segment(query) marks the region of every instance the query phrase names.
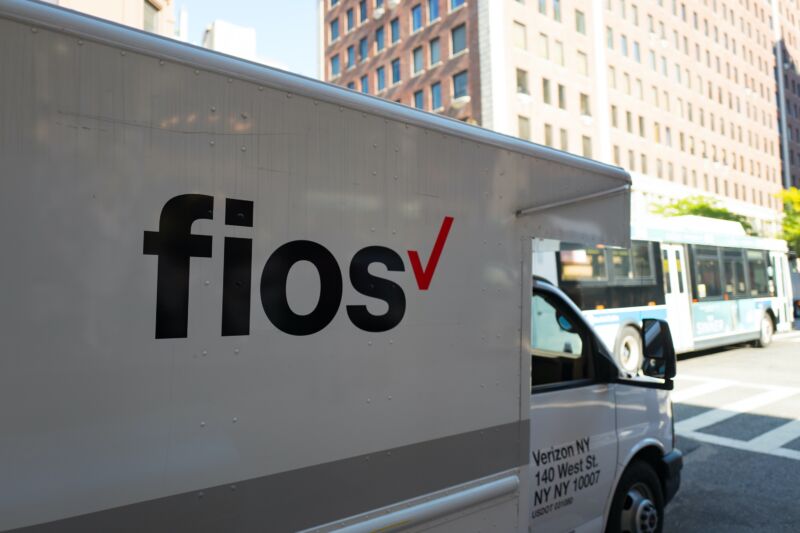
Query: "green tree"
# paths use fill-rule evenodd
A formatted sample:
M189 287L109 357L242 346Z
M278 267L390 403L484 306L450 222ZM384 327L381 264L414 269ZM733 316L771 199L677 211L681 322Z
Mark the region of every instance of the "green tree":
M792 186L790 189L781 191L777 196L783 200L784 204L783 234L782 236L787 242L790 248L800 254L800 189Z
M666 216L676 216L693 215L732 221L740 223L748 234L755 234L751 222L743 215L737 214L719 205L719 202L713 198L698 195L679 199L667 204L653 206L653 212Z

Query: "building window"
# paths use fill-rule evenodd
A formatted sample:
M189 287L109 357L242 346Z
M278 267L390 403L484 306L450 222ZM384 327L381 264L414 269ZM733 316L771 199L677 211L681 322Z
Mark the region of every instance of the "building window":
M585 53L578 51L577 53L578 71L580 74L588 76L588 57Z
M422 16L422 8L420 4L418 4L412 7L411 12L412 33L417 31L421 29L423 25Z
M587 116L591 116L589 96L586 94L580 93L580 110L582 115Z
M530 140L530 122L528 118L520 115L518 118L518 137L526 140Z
M346 14L347 24L347 31L351 31L354 27L355 24L354 19L354 13L352 8L347 10Z
M451 11L456 9L464 5L465 1L466 0L450 0L450 3Z
M610 112L611 121L612 127L618 127L618 123L617 106L615 105L611 105Z
M543 103L547 104L551 104L552 100L551 99L551 85L550 80L546 78L542 78L542 97Z
M560 146L559 148L564 151L568 151L568 134L567 130L562 128L561 130L560 128Z
M561 16L561 9L560 0L553 0L553 17L555 21L560 22L561 22L562 17Z
M549 59L549 42L548 37L545 33L540 33L538 37L538 55L542 58Z
M468 74L466 70L453 75L453 95L454 99L468 96Z
M544 141L545 145L553 147L553 127L549 124L544 124Z
M399 19L395 18L390 21L391 41L393 45L398 42L400 38L400 34Z
M565 110L567 109L566 100L566 90L564 85L558 83L557 92L558 100L558 104L559 108Z
M424 94L422 90L419 90L414 93L414 107L418 109L424 109Z
M441 85L440 81L432 84L430 89L431 93L431 105L433 110L437 110L442 108Z
M540 14L546 15L546 0L538 0L538 10Z
M144 14L143 25L143 30L150 32L155 32L156 30L158 10L154 5L149 2L150 1L145 0L143 3Z
M438 64L441 60L440 53L440 42L439 38L435 38L430 41L429 45L430 53L430 62L431 66Z
M452 30L451 34L452 54L453 55L457 54L462 51L466 49L466 28L465 24L461 24Z
M367 4L366 0L360 0L359 5L359 20L361 24L367 20Z
M527 50L527 39L526 26L520 22L514 21L513 24L512 40L515 47L523 50Z
M375 8L376 10L382 8L384 3L384 1L382 0L375 0Z
M369 93L369 82L368 77L367 75L363 75L360 80L361 88L361 92L367 94Z
M522 94L529 94L528 81L528 76L527 71L520 69L516 69L516 75L517 93Z
M419 46L414 49L412 53L413 65L413 69L415 75L423 71L424 67L424 58L423 47Z
M428 0L429 23L439 19L440 15L439 10L439 0Z
M377 29L375 34L376 52L381 52L385 47L385 34L384 27L382 26Z
M635 61L641 63L641 56L640 45L638 41L634 41L633 44L633 56Z
M613 41L614 40L612 28L607 26L606 29L606 40L607 48L612 49L613 49L614 46Z
M359 42L359 60L362 61L366 60L368 55L368 41L367 37L363 37Z
M554 60L557 64L561 66L565 66L565 60L563 43L558 40L554 40Z
M339 31L339 18L330 21L330 41L333 42L339 39L340 34Z
M392 60L391 64L392 74L392 83L395 84L400 83L401 79L400 58L395 58L397 59Z
M376 70L377 90L379 92L385 89L385 70L383 65Z
M330 0L330 6L333 7L337 5L338 5L339 1L340 0Z
M592 147L591 138L587 136L582 136L582 154L584 157L591 158L592 156Z
M621 35L620 40L620 50L622 54L622 55L627 56L628 54L628 43L627 38L625 35Z
M575 10L575 28L577 32L585 35L586 33L585 16L583 12L579 10Z
M347 83L347 88L351 90L355 90L355 82L351 82L353 81Z
M355 49L353 45L352 45L347 48L347 69L351 68L355 66Z
M330 69L332 78L340 74L340 59L338 54L330 57Z

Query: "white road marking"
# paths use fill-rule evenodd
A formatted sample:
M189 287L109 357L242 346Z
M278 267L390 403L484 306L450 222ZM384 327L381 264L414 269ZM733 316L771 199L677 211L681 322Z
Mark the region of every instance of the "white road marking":
M789 387L771 384L767 384L747 382L717 378L713 378L679 373L675 380L680 380L701 381L709 383L724 383L727 385L748 388L768 390L787 390L792 389ZM795 388L796 393L800 393L800 388Z
M686 389L671 392L671 398L674 403L680 403L685 402L690 399L712 393L731 386L734 385L728 381L718 380L720 381L710 381L703 384L690 387Z
M703 413L679 422L675 424L676 430L680 432L692 432L722 421L741 413L745 413L757 408L776 402L794 395L798 393L797 389L782 387L773 387L772 390L751 396L740 400Z
M795 395L800 394L800 389L796 388L765 384L758 384L724 379L682 374L678 378L683 381L695 381L700 383L682 390L672 392L672 402L679 403L702 396L733 386L764 391L705 412L685 420L676 422L675 428L678 435L702 442L752 452L766 454L800 461L800 451L783 448L782 446L800 437L800 418L789 421L748 441L704 433L701 429L741 414ZM799 339L788 339L792 342L800 342Z
M758 436L748 441L750 447L768 452L780 448L784 445L800 437L800 420L792 420L781 426Z
M749 442L695 431L683 431L678 435L699 441L746 451L766 454L800 461L800 451L793 450L782 448L778 448L769 450L754 448Z

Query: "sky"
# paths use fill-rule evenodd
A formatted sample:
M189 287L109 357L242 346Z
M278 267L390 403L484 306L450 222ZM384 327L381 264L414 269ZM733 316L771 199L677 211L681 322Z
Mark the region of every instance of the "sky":
M242 26L255 27L257 34L257 52L260 57L279 67L311 77L317 78L317 0L174 0L176 18L184 6L188 12L188 36L191 43L200 45L205 28L217 18Z

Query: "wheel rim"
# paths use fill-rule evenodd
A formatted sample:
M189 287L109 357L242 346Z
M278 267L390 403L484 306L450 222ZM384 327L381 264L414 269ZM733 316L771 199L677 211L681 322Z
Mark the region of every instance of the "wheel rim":
M625 336L620 343L620 350L619 357L620 363L624 370L631 372L637 372L641 364L641 350L637 339L632 336Z
M761 327L761 343L764 345L768 344L771 340L772 332L772 324L770 319L766 316L762 318Z
M647 485L640 483L636 483L630 488L626 494L622 509L620 525L622 533L655 533L659 525L659 517L658 510L653 500L652 493Z

